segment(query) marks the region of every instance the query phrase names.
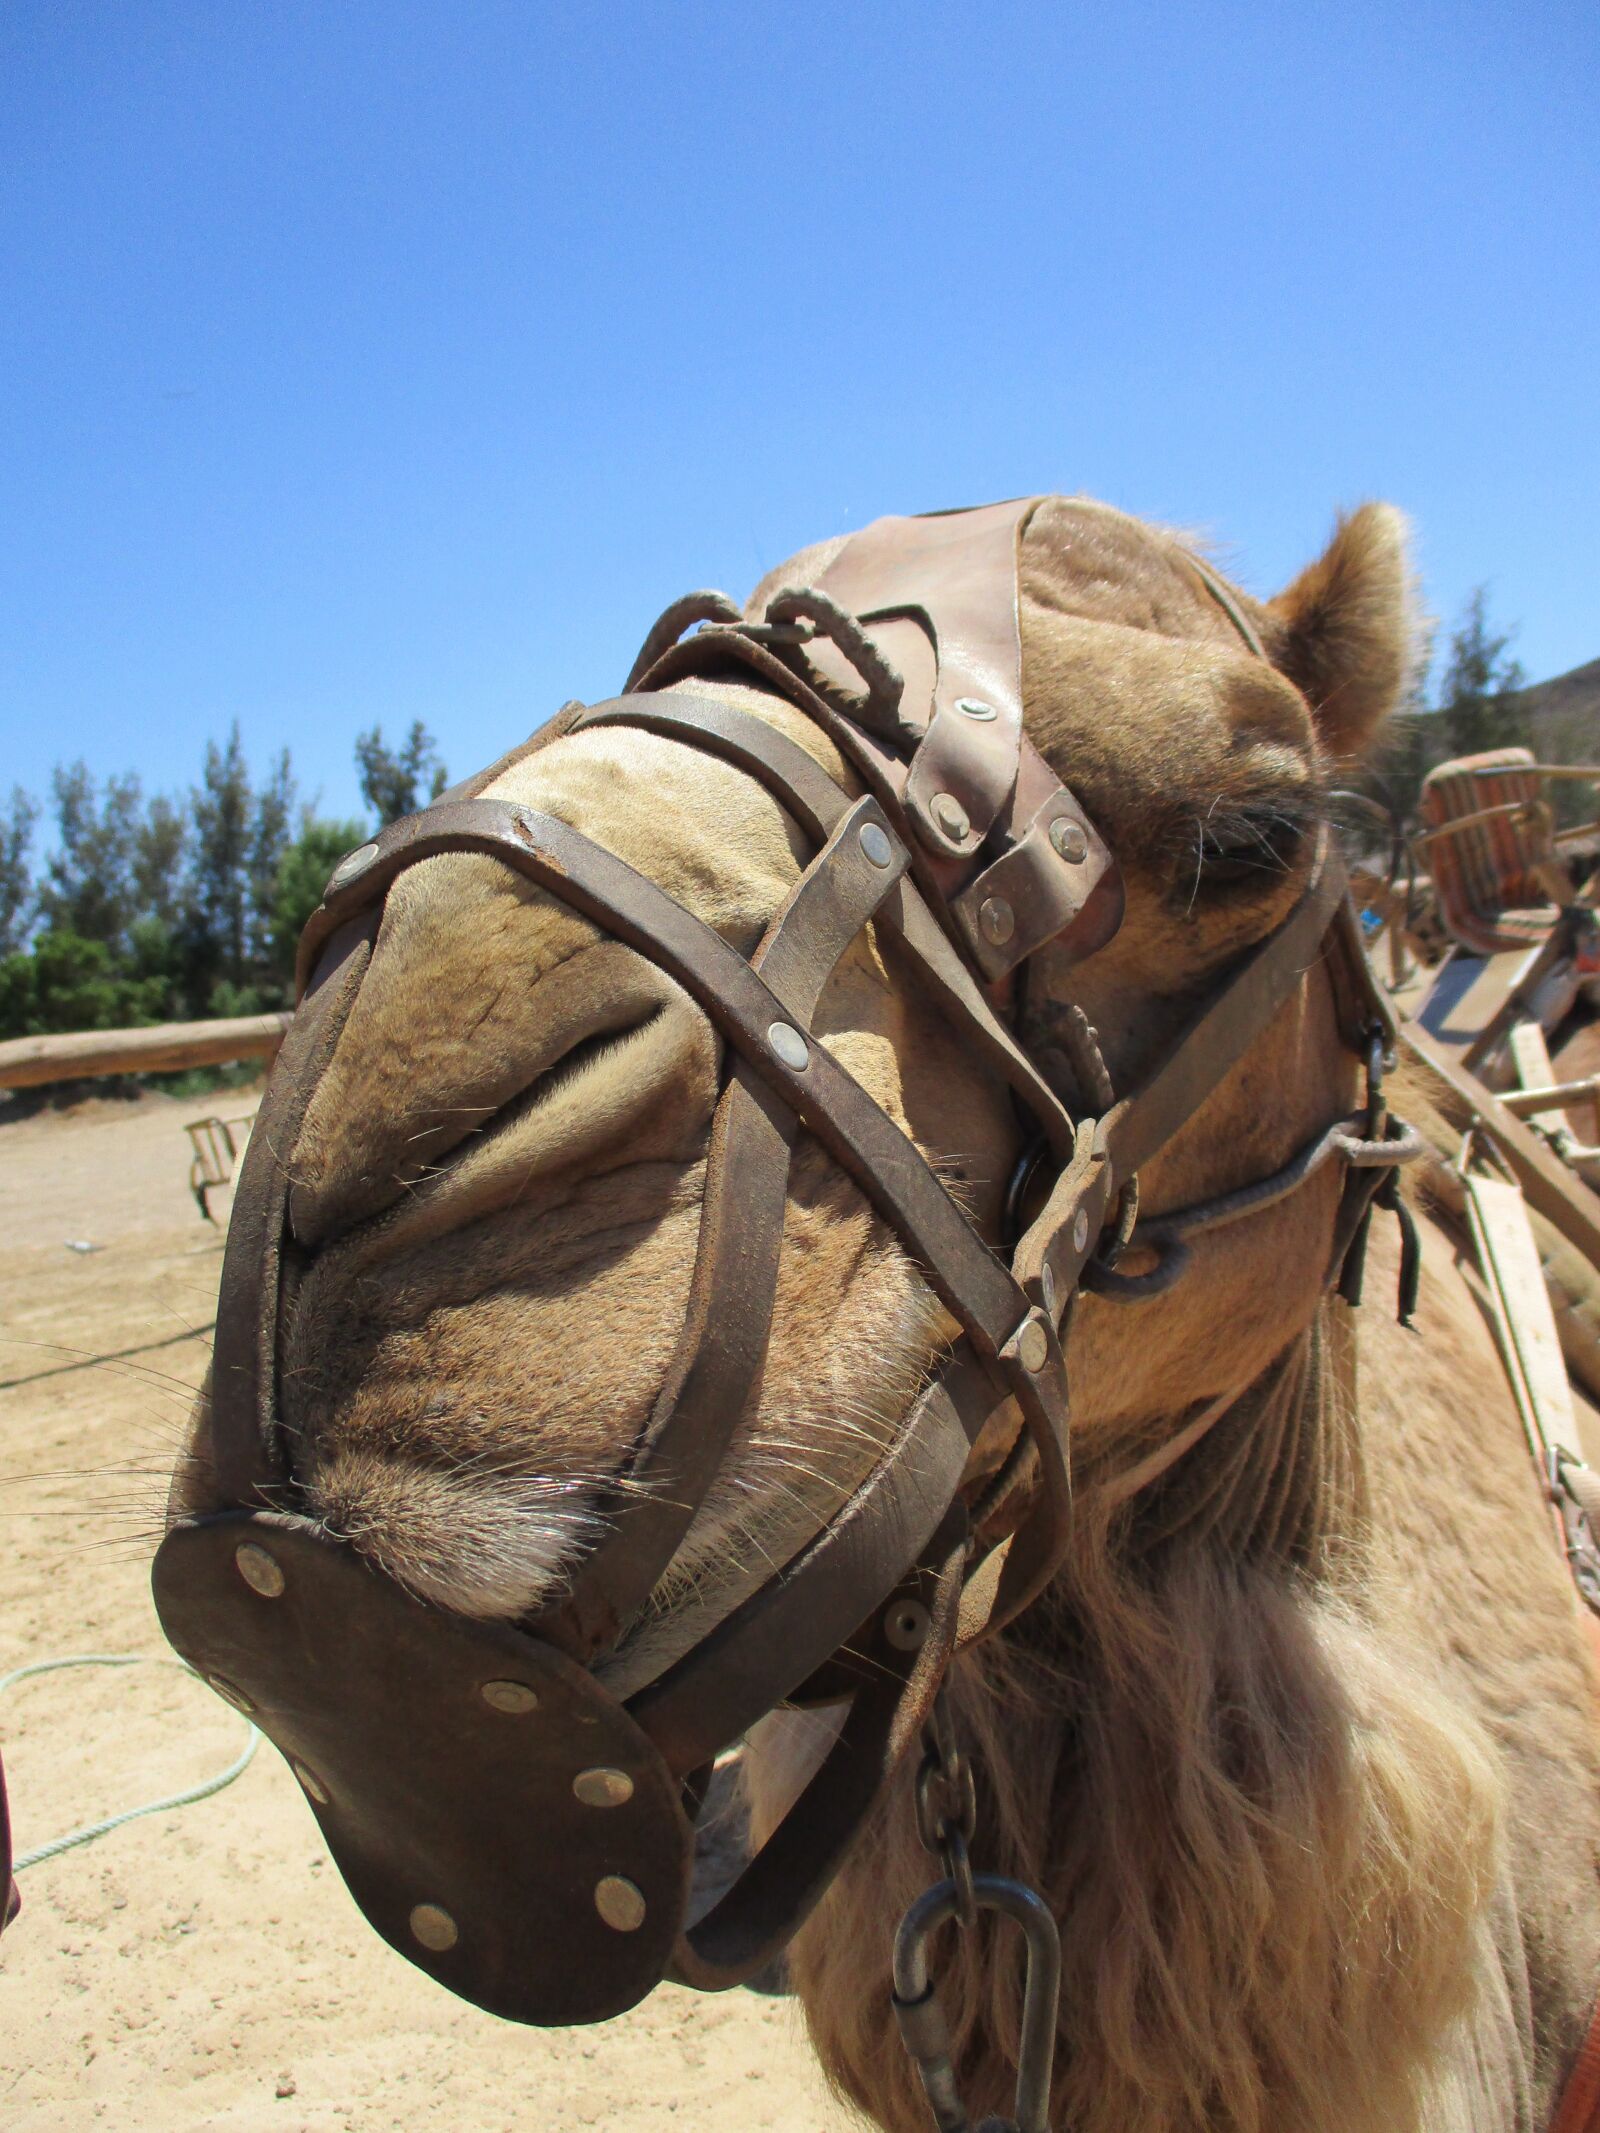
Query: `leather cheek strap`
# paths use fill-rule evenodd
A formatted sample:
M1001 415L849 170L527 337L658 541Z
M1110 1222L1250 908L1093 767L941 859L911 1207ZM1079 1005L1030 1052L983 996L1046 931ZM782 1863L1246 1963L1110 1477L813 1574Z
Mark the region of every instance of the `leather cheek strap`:
M280 1049L240 1169L223 1261L208 1399L210 1433L220 1499L231 1506L258 1507L279 1503L287 1476L278 1407L277 1345L286 1287L292 1279L289 1230L290 1159L312 1096L330 1059L367 968L378 925L376 910L359 910L324 931L312 984L303 997Z
M777 1285L790 1164L800 1119L737 1054L713 1124L698 1249L685 1325L661 1398L626 1474L627 1491L610 1509L610 1534L579 1566L567 1596L537 1628L586 1659L611 1646L640 1610L681 1545L759 1392ZM905 853L892 845L880 808L868 797L849 809L781 909L751 961L799 1030L808 1029L824 988L838 962L904 871ZM879 864L870 860L862 836L869 831L885 856Z
M1297 905L1276 931L1248 953L1225 984L1207 1000L1154 1071L1136 1090L1116 1103L1100 1124L1103 1143L1118 1182L1131 1178L1174 1137L1256 1041L1278 1010L1295 994L1331 937L1337 952L1345 952L1345 936L1334 925L1348 894L1344 869L1330 832L1323 828L1311 880ZM1347 1025L1346 1040L1358 1049L1363 1033L1382 1014L1369 978L1365 986L1341 985L1340 997L1345 1013L1361 1017L1361 1029Z

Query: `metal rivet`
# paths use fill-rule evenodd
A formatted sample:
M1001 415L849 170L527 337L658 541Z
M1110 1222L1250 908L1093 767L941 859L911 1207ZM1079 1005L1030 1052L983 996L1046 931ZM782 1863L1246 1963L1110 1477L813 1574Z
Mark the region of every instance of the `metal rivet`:
M634 1932L643 1924L647 1912L643 1894L633 1882L621 1876L607 1875L597 1882L594 1893L594 1902L599 1915L607 1925L620 1932Z
M535 1691L519 1682L507 1679L498 1679L483 1684L480 1693L485 1703L498 1712L509 1715L524 1714L538 1708L539 1697Z
M806 1068L809 1060L808 1048L802 1035L789 1024L779 1021L770 1025L767 1034L770 1047L777 1058L793 1071L798 1072Z
M1024 1367L1031 1373L1036 1373L1043 1369L1049 1357L1049 1344L1044 1325L1036 1318L1030 1318L1021 1330L1018 1342L1018 1356Z
M880 868L886 868L892 863L893 851L888 835L878 823L869 821L860 830L859 841L864 854L873 865Z
M291 1761L291 1767L294 1775L307 1795L314 1803L324 1806L329 1804L330 1796L326 1788L316 1774L305 1765L297 1761Z
M242 1713L249 1714L254 1712L254 1703L228 1680L220 1675L207 1675L208 1684L223 1700Z
M272 1599L282 1596L286 1587L285 1575L280 1565L268 1550L256 1543L246 1542L236 1547L235 1560L239 1573L248 1586L259 1595Z
M953 842L962 842L970 832L969 816L957 798L952 794L941 792L934 795L930 804L933 818L938 827Z
M1051 843L1060 856L1070 864L1081 864L1088 855L1088 843L1082 827L1069 817L1059 817L1050 824L1049 834Z
M610 1808L622 1805L632 1798L635 1788L633 1779L627 1772L613 1767L598 1766L581 1771L573 1780L572 1790L576 1798L585 1805L598 1808Z
M1075 1216L1072 1235L1074 1250L1080 1254L1087 1249L1089 1231L1089 1221L1087 1210L1080 1207Z
M330 894L347 885L368 868L378 855L377 843L367 843L347 854L337 865L328 881L325 894Z
M1015 917L1012 907L1003 897L989 897L982 903L979 913L980 928L985 938L992 946L1002 946L1013 937L1015 929Z
M1045 1310L1053 1316L1056 1308L1056 1284L1052 1268L1047 1263L1041 1269L1041 1290L1042 1300Z
M995 720L999 714L994 706L976 698L963 698L956 700L954 707L957 711L972 719L986 722Z
M438 1905L423 1903L414 1907L409 1914L410 1930L417 1941L432 1952L445 1952L456 1944L459 1936L456 1924L450 1914Z
M931 1625L931 1617L927 1608L920 1602L913 1599L903 1599L892 1603L883 1617L883 1630L887 1642L896 1650L909 1653L919 1650L927 1638Z

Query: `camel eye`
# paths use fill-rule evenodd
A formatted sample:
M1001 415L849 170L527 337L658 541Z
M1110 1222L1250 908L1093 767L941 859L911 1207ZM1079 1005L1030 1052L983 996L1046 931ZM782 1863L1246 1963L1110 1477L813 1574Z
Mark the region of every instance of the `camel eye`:
M1293 867L1304 845L1308 825L1302 816L1280 808L1214 814L1199 825L1199 866L1204 885L1220 889L1252 887L1266 889Z

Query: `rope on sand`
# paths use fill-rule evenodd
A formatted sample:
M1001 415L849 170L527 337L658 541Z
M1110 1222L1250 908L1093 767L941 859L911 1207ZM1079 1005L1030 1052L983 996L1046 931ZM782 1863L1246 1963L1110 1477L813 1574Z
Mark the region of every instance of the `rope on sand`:
M258 1727L246 1720L248 1738L241 1754L226 1770L186 1790L138 1805L53 1839L14 1858L13 1871L22 1870L97 1839L134 1820L194 1804L222 1790L240 1776L252 1760L261 1737ZM32 1663L0 1676L0 1693L26 1678L78 1666L129 1666L141 1664L170 1665L192 1675L194 1670L181 1660L161 1656L88 1654Z

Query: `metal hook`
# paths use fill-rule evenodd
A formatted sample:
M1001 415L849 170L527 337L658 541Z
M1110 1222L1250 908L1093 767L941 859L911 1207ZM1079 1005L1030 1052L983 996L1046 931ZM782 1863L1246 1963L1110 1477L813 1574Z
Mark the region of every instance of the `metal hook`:
M1009 1877L980 1873L971 1880L976 1907L1006 1914L1021 1926L1028 1946L1023 2018L1012 2119L986 2119L978 2133L1049 2133L1050 2096L1060 1992L1060 1942L1055 1920L1037 1892ZM893 1959L893 2004L904 2043L917 2067L940 2133L970 2133L970 2121L956 2089L948 2029L929 1974L927 1946L937 1927L958 1914L961 1897L954 1880L935 1883L910 1905L897 1931Z

